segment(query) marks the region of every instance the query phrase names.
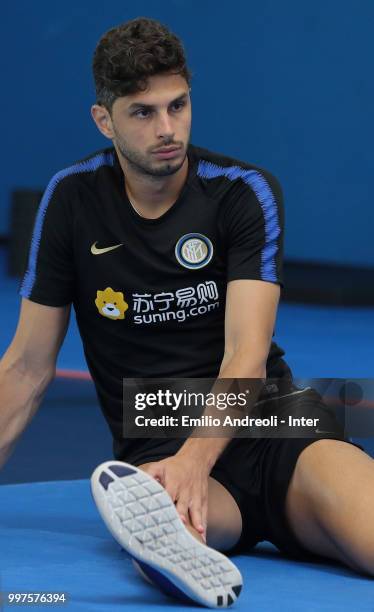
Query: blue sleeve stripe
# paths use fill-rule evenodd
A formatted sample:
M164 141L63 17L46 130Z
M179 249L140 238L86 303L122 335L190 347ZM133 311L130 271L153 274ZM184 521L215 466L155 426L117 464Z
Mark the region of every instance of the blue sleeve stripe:
M197 173L201 178L210 179L216 178L224 176L231 181L238 179L242 179L254 192L261 206L263 212L265 224L265 245L262 250L261 255L261 279L269 281L277 281L276 266L275 257L278 250L277 240L281 232L279 223L277 205L271 189L268 183L261 173L255 170L244 169L238 166L223 167L204 160L200 160Z
M27 298L31 295L35 282L37 261L45 215L54 192L58 184L66 177L70 175L93 171L97 170L100 167L105 165L114 166L114 156L112 152L102 152L87 160L78 163L62 170L53 176L48 185L41 200L36 217L34 228L31 240L28 263L28 267L26 272L19 292L21 296Z

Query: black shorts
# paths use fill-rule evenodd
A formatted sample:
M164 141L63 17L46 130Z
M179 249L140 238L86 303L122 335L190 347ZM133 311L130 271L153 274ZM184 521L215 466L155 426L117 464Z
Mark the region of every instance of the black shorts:
M274 544L281 552L303 560L311 559L314 555L302 547L291 530L285 514L285 501L289 484L299 455L308 446L317 440L326 438L342 440L364 450L361 446L350 441L344 434L344 424L336 418L335 413L323 403L321 396L312 388L300 389L291 385L286 394L260 402L258 407L261 418L277 413L279 422L283 417L288 426L288 417L319 419L318 426L304 427L305 437L298 437L297 428L287 428L287 437L280 437L279 428L276 433L268 429L265 435L269 437L253 438L235 438L231 440L209 474L224 486L234 498L241 512L243 526L240 540L226 554L238 554L249 551L259 542L266 540ZM177 452L184 440L154 440L155 445L152 453L152 445L146 445L144 452L134 460L122 458L137 465L151 461L158 461ZM170 449L174 443L175 449Z

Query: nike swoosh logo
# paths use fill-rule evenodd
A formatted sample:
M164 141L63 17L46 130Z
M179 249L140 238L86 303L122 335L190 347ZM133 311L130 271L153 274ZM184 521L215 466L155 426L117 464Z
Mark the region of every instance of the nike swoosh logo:
M121 246L123 246L123 243L118 244L113 246L103 248L99 248L96 246L97 242L97 240L91 247L91 253L94 255L98 255L106 253L118 248Z

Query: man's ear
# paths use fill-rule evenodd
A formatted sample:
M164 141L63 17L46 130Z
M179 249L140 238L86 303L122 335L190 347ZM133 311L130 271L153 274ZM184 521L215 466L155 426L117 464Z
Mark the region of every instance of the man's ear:
M111 117L109 111L103 106L95 104L91 108L91 115L97 127L102 134L109 139L113 139L114 134Z

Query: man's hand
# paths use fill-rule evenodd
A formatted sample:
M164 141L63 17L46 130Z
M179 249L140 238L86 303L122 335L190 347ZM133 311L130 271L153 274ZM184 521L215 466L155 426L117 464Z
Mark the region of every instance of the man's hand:
M185 456L181 457L177 454L157 462L151 462L139 467L159 481L169 494L175 505L177 510L186 525L189 516L192 525L202 536L206 542L207 515L208 505L208 489L209 467L204 462L198 461L191 456Z

